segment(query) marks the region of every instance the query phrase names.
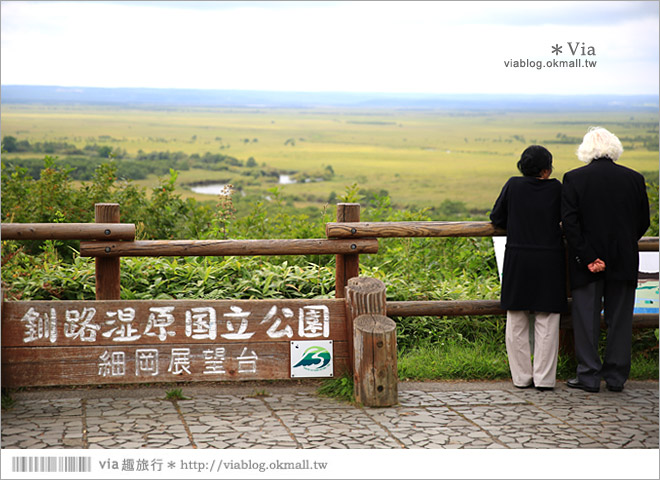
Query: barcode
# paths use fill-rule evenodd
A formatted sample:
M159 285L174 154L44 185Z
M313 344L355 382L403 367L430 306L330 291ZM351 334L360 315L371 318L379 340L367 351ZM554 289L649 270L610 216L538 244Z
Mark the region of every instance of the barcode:
M68 457L23 456L12 458L12 472L91 472L91 457Z

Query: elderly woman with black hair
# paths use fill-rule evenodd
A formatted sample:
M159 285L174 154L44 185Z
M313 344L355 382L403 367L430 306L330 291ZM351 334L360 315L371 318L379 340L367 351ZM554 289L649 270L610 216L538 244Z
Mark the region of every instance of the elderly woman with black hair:
M513 384L520 389L535 386L538 390L551 390L555 387L559 336L560 313L567 308L566 293L565 253L560 223L562 185L558 180L549 178L552 171L552 155L546 148L533 144L523 152L517 166L523 176L513 177L506 182L490 214L491 221L497 226L508 230L501 291L501 307L507 311L506 344ZM531 314L535 316L534 328L533 365L529 334Z

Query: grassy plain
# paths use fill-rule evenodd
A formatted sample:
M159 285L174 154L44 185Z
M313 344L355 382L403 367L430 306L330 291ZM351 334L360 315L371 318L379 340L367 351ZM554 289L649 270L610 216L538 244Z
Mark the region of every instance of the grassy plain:
M592 112L535 112L410 110L341 108L279 109L248 108L238 109L137 109L97 106L9 105L1 108L2 134L33 142L65 141L81 148L88 144L107 145L124 149L132 157L139 151L181 151L188 154L221 153L245 161L252 156L257 162L283 171L321 173L329 165L337 175L330 181L282 185L283 193L305 199L301 204L328 199L332 191L341 196L347 186L357 182L364 189L387 190L396 205L421 207L438 205L446 199L463 201L470 208L484 211L490 208L507 178L518 174L515 165L523 149L533 143L543 144L553 152L556 178L581 165L573 153L589 126L599 125L610 129L623 140L625 152L619 163L643 172L658 172L658 112L630 111ZM180 193L200 199L214 199L210 196L194 194L181 184L213 179L235 181L224 172L189 170L179 176ZM136 183L153 187L157 179L153 177ZM645 140L656 145L649 149L644 144ZM566 143L556 143L564 135Z

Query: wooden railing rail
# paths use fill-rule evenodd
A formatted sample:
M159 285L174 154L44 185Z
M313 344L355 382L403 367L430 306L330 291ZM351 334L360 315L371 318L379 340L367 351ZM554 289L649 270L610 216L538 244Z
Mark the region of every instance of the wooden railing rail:
M237 256L302 255L345 254L359 254L378 253L378 241L373 239L274 239L272 240L163 240L124 242L81 242L80 253L82 257L121 257L138 256L143 257L166 256Z
M642 237L639 241L638 246L639 244L639 251L659 251L659 237Z
M506 236L506 230L498 228L490 222L483 221L463 222L421 221L417 222L330 222L326 224L326 234L328 238L399 238L422 237L479 237ZM639 242L639 251L657 251L659 247L659 237L643 237Z
M134 240L136 229L135 224L108 223L2 223L1 228L1 234L2 240L105 240L112 241L123 240L127 241Z
M43 224L33 223L27 224L2 224L1 238L6 240L81 240L80 256L96 258L96 300L120 300L120 257L199 256L263 256L286 255L336 255L336 298L344 298L348 280L359 276L359 254L378 253L378 239L277 239L255 240L155 240L135 241L135 225L119 223L119 204L102 203L95 205L95 223ZM359 221L360 204L351 203L338 204L337 219L343 221Z
M475 221L471 222L466 221L458 222L430 221L421 221L407 222L330 222L326 224L326 237L331 238L353 238L376 237L380 238L425 237L472 237L506 235L506 231L496 227L490 222Z
M502 316L506 315L506 311L501 309L499 300L453 300L449 301L387 301L387 317L432 316ZM659 324L659 318L657 314L642 314L638 313L633 316L633 328L657 328ZM569 316L563 315L561 329L573 329ZM568 298L568 311L570 311L572 300Z

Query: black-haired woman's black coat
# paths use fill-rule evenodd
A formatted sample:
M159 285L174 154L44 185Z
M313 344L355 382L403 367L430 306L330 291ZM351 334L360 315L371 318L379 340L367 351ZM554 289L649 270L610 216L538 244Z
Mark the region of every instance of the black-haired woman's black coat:
M566 276L564 247L560 223L561 219L561 200L562 184L556 179L544 180L532 177L511 177L504 186L491 212L490 219L496 226L507 229L507 242L504 262L501 295L501 308L508 310L527 310L541 312L559 313L566 310Z

